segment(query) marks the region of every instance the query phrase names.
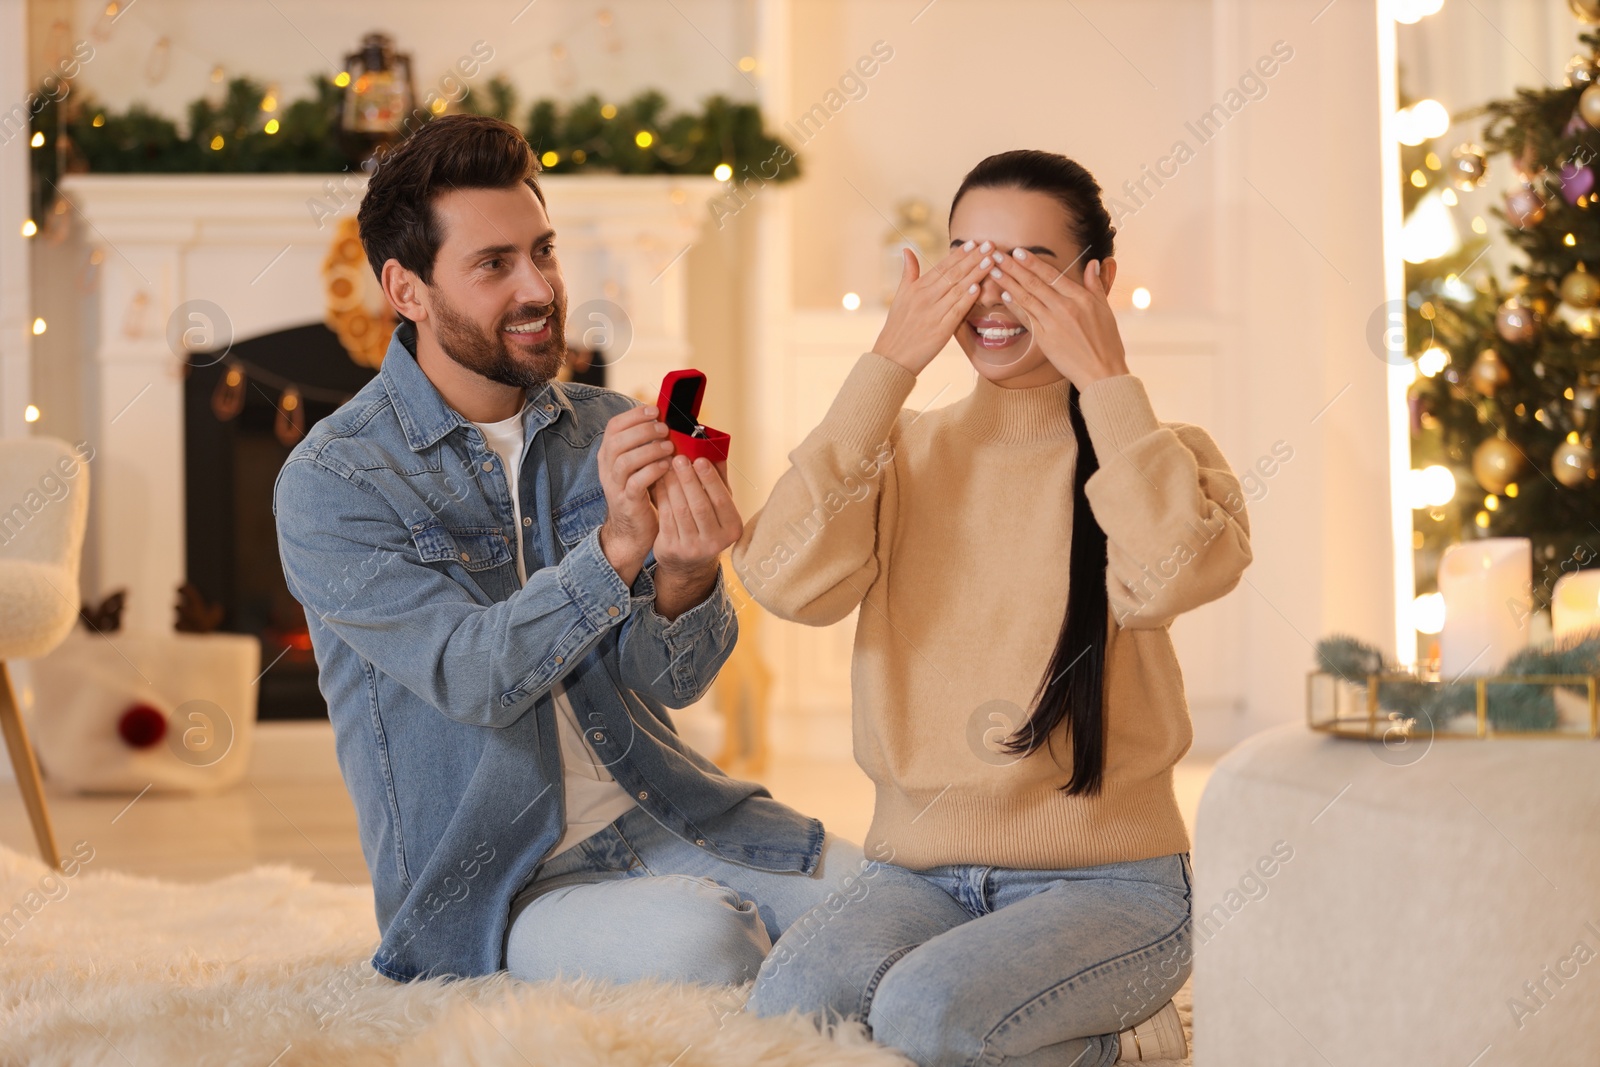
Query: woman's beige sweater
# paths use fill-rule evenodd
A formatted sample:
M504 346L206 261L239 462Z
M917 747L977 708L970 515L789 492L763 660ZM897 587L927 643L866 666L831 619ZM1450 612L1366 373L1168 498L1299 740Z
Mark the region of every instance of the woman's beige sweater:
M1053 652L1067 604L1076 445L1069 418L1067 381L1030 389L1007 389L980 378L973 393L949 407L922 412L902 408L916 377L893 361L871 352L861 355L821 423L790 454L791 465L732 551L733 564L754 599L780 617L814 625L836 623L859 606L852 671L854 754L877 788L867 854L913 868L958 862L1041 869L1081 867L1187 851L1190 843L1173 792L1172 767L1191 746L1192 728L1168 626L1174 617L1232 590L1252 557L1241 485L1209 435L1196 426L1158 422L1139 378L1126 374L1096 381L1081 392L1082 411L1100 466L1085 485L1089 504L1108 538L1108 638L1105 665L1106 763L1102 795L1069 797L1058 790L1071 775L1071 747L1063 732L1026 758L1013 756L995 745L1022 724Z

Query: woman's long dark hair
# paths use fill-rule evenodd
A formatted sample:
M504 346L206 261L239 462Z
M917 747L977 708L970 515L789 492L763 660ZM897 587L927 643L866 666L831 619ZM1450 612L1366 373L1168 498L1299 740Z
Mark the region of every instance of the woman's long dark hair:
M1038 688L1030 718L1004 744L1014 754L1028 754L1047 744L1053 731L1065 721L1072 748L1072 776L1062 790L1068 795L1101 793L1106 753L1103 702L1104 661L1108 637L1107 540L1089 505L1084 486L1099 465L1081 412L1079 389L1069 387L1069 411L1076 442L1068 601L1053 655ZM1010 188L1044 193L1056 199L1065 209L1070 233L1083 250L1080 261L1101 260L1112 255L1115 229L1101 200L1101 187L1083 166L1061 155L1035 150L1016 150L987 157L966 175L951 204L951 215L966 192L978 188Z

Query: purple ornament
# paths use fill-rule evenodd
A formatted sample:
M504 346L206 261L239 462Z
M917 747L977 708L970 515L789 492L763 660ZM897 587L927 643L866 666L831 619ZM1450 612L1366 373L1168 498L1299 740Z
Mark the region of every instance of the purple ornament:
M1576 204L1577 199L1592 192L1595 186L1595 174L1588 166L1580 167L1571 163L1562 166L1560 173L1563 198L1570 204Z
M1590 128L1588 124L1583 118L1580 110L1575 110L1562 132L1564 136L1572 136Z

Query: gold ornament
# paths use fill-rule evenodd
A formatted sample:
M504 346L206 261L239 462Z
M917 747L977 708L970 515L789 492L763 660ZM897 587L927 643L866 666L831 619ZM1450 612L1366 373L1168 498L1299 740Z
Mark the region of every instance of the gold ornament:
M1600 338L1600 308L1575 308L1565 303L1557 307L1556 317L1567 325L1568 329L1577 336L1587 339ZM1536 375L1541 367L1536 366Z
M1529 342L1535 337L1538 327L1538 315L1525 299L1514 296L1503 302L1496 314L1496 327L1499 334L1505 341L1516 344Z
M1580 94L1578 109L1581 118L1592 127L1600 126L1600 84L1591 84Z
M361 366L377 369L381 365L397 320L391 305L383 295L360 243L357 218L349 216L340 220L322 267L325 291L326 325L335 332L352 361Z
M1481 147L1472 143L1463 143L1452 150L1446 171L1449 178L1456 188L1465 191L1470 191L1482 185L1487 175L1485 153Z
M1586 86L1594 82L1597 76L1597 67L1595 57L1579 54L1572 57L1565 66L1565 82L1568 87Z
M243 408L246 397L246 377L243 369L231 360L225 363L223 374L214 389L211 404L214 415L221 421L227 421L237 416Z
M1588 273L1584 264L1579 263L1576 269L1563 278L1560 288L1560 294L1562 301L1576 308L1590 308L1600 304L1600 280Z
M1510 372L1495 349L1483 349L1470 369L1471 383L1476 390L1485 396L1493 397L1496 391L1511 380Z
M296 386L290 385L281 394L278 402L274 425L275 437L286 447L293 447L305 435L305 416L303 399Z
M1573 488L1594 477L1595 473L1593 453L1587 445L1581 443L1563 442L1554 451L1552 458L1552 467L1555 478L1565 487Z
M1589 24L1595 24L1600 23L1600 0L1568 0L1569 8L1574 17L1580 21Z
M1509 440L1497 436L1485 439L1474 451L1472 459L1472 468L1474 476L1486 491L1496 494L1503 493L1522 468L1522 455Z

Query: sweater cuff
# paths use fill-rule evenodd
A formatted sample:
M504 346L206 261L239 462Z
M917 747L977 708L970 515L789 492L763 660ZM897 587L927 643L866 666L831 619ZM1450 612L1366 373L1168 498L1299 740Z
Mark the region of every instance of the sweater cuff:
M1080 401L1085 423L1098 454L1104 455L1107 447L1119 453L1135 441L1161 428L1141 380L1132 374L1121 374L1098 380L1080 391Z
M839 443L855 452L864 453L874 450L888 438L895 421L917 381L915 374L886 357L870 351L861 356L848 375L828 411L814 432L819 438Z

